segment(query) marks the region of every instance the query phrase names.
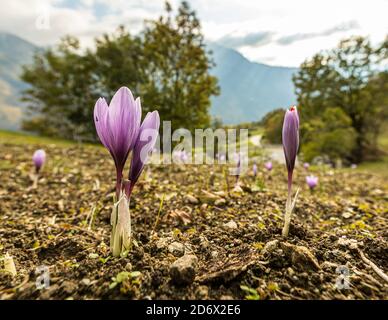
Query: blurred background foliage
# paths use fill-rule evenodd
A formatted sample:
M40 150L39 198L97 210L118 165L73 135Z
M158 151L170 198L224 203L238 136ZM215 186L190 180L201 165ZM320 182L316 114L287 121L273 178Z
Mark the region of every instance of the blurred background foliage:
M95 40L95 50L81 50L79 40L70 36L63 38L57 46L38 51L32 64L24 67L22 78L29 86L23 95L23 100L29 104L30 116L23 122L23 129L47 136L53 136L84 141L97 141L92 115L94 102L101 96L110 99L120 86L130 87L135 96L141 96L144 112L158 109L162 119L171 120L173 130L182 127L192 131L196 128L227 128L219 118L210 118L209 111L212 96L220 94L217 78L209 73L215 65L211 53L206 47L199 19L186 2L182 2L175 15L167 1L164 14L155 20L146 21L144 30L138 36L133 36L122 25L114 34L105 34ZM351 37L340 42L336 48L318 53L303 63L293 77L301 120L301 144L300 151L305 161L323 158L332 164L341 163L348 164L377 159L387 154L378 143L388 123L388 39L374 47L367 37ZM262 119L252 119L252 123L243 123L232 128L249 128L251 135L263 135L265 142L280 144L284 113L285 109L277 109L270 112Z
M144 31L139 36L133 36L122 26L113 34L106 34L95 40L96 50L81 51L78 39L69 36L64 38L57 47L47 49L35 55L33 64L24 67L22 79L31 86L23 93L23 100L28 103L31 116L23 122L23 129L47 136L59 136L64 138L87 141L94 141L96 137L92 116L94 103L101 96L110 99L118 88L125 86L130 87L136 97L140 95L144 112L157 109L163 119L172 120L172 129L183 127L190 130L210 126L210 118L208 110L210 106L210 97L219 93L217 79L208 72L215 65L210 54L206 50L199 20L186 2L182 2L177 13L174 17L170 5L166 3L165 14L155 21L147 21Z
M305 161L311 161L318 157L324 157L334 165L339 160L344 163L354 163L376 159L383 155L386 151L379 149L378 139L388 119L388 39L376 47L372 46L368 38L358 37L351 37L340 42L337 48L326 52L321 52L303 63L293 79L295 85L301 121L301 151ZM265 138L271 143L280 143L284 109L273 111L263 118L262 123L265 129Z

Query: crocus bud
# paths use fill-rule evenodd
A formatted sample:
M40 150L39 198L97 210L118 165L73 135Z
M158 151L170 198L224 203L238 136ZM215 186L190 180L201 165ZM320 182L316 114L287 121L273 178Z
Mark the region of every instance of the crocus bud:
M310 164L307 162L306 161L303 165L303 166L307 171L309 168Z
M299 145L299 118L297 109L294 105L293 107L286 111L283 124L282 135L282 140L288 174L288 195L286 205L285 221L282 233L284 237L288 236L291 217L292 212L295 205L298 190L293 201L291 197L292 193L292 181L293 171L295 166L295 162Z
M297 108L294 106L287 110L284 119L282 133L282 141L285 157L287 167L289 174L293 171L295 164L297 153L299 146L299 118Z
M315 188L318 184L318 177L311 175L312 176L307 176L306 178L306 182L311 190Z
M41 169L45 162L46 158L46 154L44 150L40 149L34 152L32 159L35 167L36 173L39 173Z
M265 163L265 168L269 171L271 171L273 167L272 163L273 162L269 161Z

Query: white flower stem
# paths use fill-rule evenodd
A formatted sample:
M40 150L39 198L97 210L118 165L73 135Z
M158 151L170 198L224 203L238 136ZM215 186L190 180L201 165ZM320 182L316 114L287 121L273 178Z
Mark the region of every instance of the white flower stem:
M282 232L282 236L284 237L288 237L289 229L291 218L291 212L292 214L291 205L291 190L289 190L287 199L286 204L286 208L284 222L284 226Z
M291 200L291 193L292 195L291 188L290 187L288 194L286 205L286 209L284 222L284 226L282 232L282 236L284 237L288 237L290 224L291 220L292 212L295 206L296 202L299 192L299 187L297 190L293 200Z
M110 248L113 256L118 257L123 252L130 249L131 239L131 220L129 206L129 200L127 196L122 192L118 201L114 205L112 210L111 219L112 230L110 242Z

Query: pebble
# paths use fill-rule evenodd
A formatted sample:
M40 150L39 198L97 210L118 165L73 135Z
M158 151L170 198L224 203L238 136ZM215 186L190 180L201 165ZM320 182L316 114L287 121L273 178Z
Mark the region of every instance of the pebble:
M226 200L222 198L218 199L217 199L214 204L217 206L221 206L226 204Z
M183 256L185 252L185 248L183 244L178 242L172 242L168 247L168 251L172 254L177 257L181 257Z
M185 255L175 261L170 267L170 276L173 283L180 285L186 285L190 284L194 281L198 265L198 258L194 255Z
M187 196L186 194L186 199L189 203L194 204L198 204L199 202L199 200L195 197L189 194Z
M229 222L224 224L224 226L225 228L233 230L233 229L237 229L238 227L236 222L232 220L230 221Z
M211 253L211 257L214 259L216 259L219 255L218 251L212 251Z

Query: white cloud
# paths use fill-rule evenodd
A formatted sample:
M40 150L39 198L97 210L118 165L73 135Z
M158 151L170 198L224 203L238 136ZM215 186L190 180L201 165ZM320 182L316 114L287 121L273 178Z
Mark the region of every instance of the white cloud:
M297 66L307 57L321 50L333 47L344 37L354 34L369 35L374 42L382 41L388 29L388 20L386 16L388 9L388 0L313 0L273 0L269 1L259 0L192 0L189 1L200 17L206 38L212 41L221 41L234 47L251 60L277 65ZM91 45L93 38L104 32L110 32L116 29L119 24L126 24L134 34L141 29L143 20L157 17L163 10L165 0L51 0L2 0L2 7L8 9L0 11L0 30L11 32L40 45L54 44L62 35L71 34L79 37L84 45ZM49 8L50 26L48 30L36 28L36 21L43 8ZM255 39L261 34L271 34L265 42L255 43ZM350 22L354 23L358 28L344 28L340 30L335 28ZM288 38L298 41L283 41L283 46L278 40ZM180 0L172 1L174 7Z

